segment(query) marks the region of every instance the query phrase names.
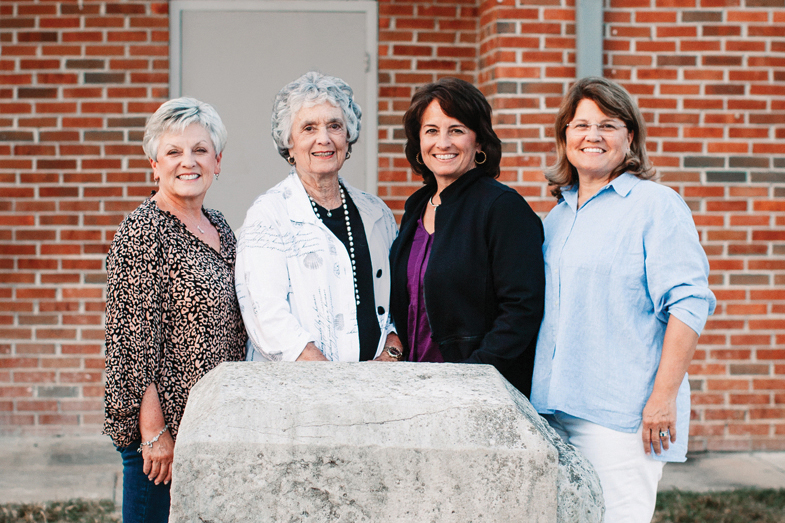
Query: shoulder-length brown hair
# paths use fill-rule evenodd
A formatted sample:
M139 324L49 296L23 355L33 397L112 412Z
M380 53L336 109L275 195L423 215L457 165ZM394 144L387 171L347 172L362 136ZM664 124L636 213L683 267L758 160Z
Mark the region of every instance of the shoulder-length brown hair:
M491 108L484 96L475 86L461 79L446 76L436 82L425 85L416 91L410 105L403 118L404 128L407 140L405 154L414 172L422 176L426 184L435 184L435 177L428 168L417 160L417 155L421 153L420 142L420 131L423 114L432 101L436 100L444 113L448 116L456 119L475 133L482 150L488 157L482 165L485 175L495 177L500 175L501 142L492 127Z
M569 161L566 154L566 133L567 125L574 117L578 104L585 99L589 99L596 103L603 113L609 117L621 119L633 137L629 150L624 159L611 173L611 179L627 172L641 179L650 179L657 173L649 159L645 148L646 134L646 125L640 111L630 95L622 86L608 79L597 77L588 77L579 80L572 86L563 100L555 120L555 134L557 150L557 162L545 170L544 175L552 188L551 193L560 200L562 187L578 185L578 172Z

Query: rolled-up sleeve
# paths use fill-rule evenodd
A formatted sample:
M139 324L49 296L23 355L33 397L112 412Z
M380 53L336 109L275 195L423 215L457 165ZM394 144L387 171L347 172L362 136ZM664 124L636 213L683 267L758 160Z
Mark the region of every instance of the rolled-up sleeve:
M671 313L700 335L709 315L713 313L717 301L708 286L709 263L700 242L689 208L675 192L669 191L653 208L654 212L650 213L643 237L645 258L646 280L657 318L666 324Z

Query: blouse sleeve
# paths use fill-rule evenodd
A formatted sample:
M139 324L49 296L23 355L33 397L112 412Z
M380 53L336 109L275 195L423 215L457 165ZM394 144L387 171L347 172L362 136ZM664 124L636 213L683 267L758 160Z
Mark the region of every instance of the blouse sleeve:
M541 221L521 196L506 191L495 201L490 210L486 230L493 282L499 312L479 348L467 359L467 363L490 363L501 369L521 355L536 337L543 314L545 285L544 265L542 252L543 228Z
M652 300L656 317L665 324L671 313L700 335L708 316L713 313L717 301L708 287L709 265L701 244L689 209L679 195L670 189L666 189L662 197L653 202L654 208L650 214L643 235L646 279L648 290Z
M117 446L126 446L139 437L138 418L142 397L150 384L156 382L161 354L162 321L163 253L157 234L149 232L156 227L142 227L139 219L128 218L116 234L107 258L107 290L105 339L106 343L106 390L105 395L106 425L105 432L110 435Z
M236 283L237 295L250 344L247 359L294 361L303 351L307 343L315 340L301 325L292 313L289 302L290 280L287 265L287 251L292 248L293 238L286 238L277 225L276 218L259 211L256 202L251 209L239 234L236 264Z

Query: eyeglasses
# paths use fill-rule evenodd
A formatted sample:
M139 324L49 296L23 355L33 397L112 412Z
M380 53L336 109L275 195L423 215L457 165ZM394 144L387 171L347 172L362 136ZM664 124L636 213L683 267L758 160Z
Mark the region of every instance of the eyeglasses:
M627 127L622 123L613 122L591 123L583 121L574 121L567 124L567 129L572 131L575 134L580 136L588 134L592 126L597 126L597 129L600 135L607 136L612 135L619 130Z

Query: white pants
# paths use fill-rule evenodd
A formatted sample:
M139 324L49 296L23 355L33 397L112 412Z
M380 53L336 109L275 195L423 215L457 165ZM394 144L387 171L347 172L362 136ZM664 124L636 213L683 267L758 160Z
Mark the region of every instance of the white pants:
M585 420L558 412L544 417L563 439L577 448L593 466L599 476L603 491L605 503L604 523L650 523L654 513L658 483L661 478L664 462L656 460L644 453L641 429L634 433L626 433L607 428Z

